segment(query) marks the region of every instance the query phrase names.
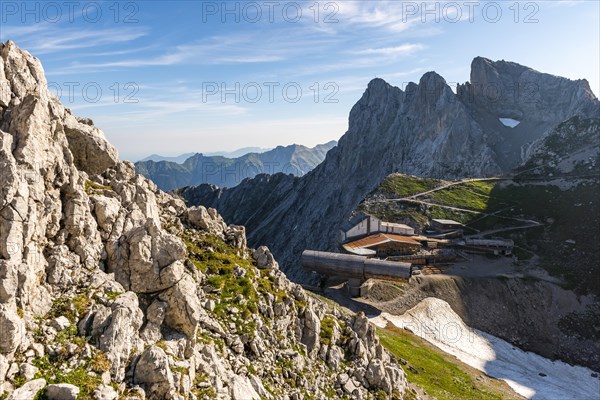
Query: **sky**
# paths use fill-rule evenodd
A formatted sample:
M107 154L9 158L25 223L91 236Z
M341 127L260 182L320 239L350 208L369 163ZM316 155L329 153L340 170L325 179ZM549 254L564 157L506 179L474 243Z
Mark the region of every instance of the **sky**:
M295 143L311 146L340 138L347 131L349 110L358 101L371 79L379 77L400 88L433 70L442 75L451 86L468 81L471 61L476 56L513 61L540 71L573 79L587 79L597 97L600 92L600 1L594 1L364 1L86 1L0 1L0 41L12 40L42 61L51 90L78 115L90 117L118 149L121 158L135 161L154 153L170 156L191 152L229 151L250 146L267 148Z

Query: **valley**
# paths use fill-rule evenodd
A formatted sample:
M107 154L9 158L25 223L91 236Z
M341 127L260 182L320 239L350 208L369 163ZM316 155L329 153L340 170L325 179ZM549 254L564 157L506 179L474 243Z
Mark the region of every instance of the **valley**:
M444 301L463 323L520 350L543 356L547 360L558 360L584 367L577 371L594 387L600 365L597 330L593 327L600 316L599 297L600 266L599 259L600 193L600 102L579 86L570 105L556 103L556 115L546 112L556 99L551 91L574 84L509 63L475 59L472 65L472 79L498 79L497 83L522 79L526 75L544 87L539 90L547 108L541 112L530 104L489 101L483 96L453 97L437 74L429 73L405 94L379 80L373 80L350 114L350 128L320 166L304 177L260 176L230 190L200 186L177 191L188 203L217 208L227 220L246 225L250 243L266 243L272 247L288 277L354 311L362 311L375 319L379 315L402 316L431 296ZM406 278L392 283L376 279L350 279L343 274L328 273L328 279L302 268L299 255L306 250L360 255L408 265L411 271ZM538 376L518 388L527 398L564 398L569 390L544 393ZM507 108L519 109L530 120L497 128L491 115L507 115ZM498 131L497 145L478 147L476 138L463 132L478 125L488 138ZM463 112L475 121L469 128L456 128ZM433 87L440 96L419 97L422 90ZM453 140L469 142L469 148L452 147ZM507 129L517 129L525 136L512 141L518 133ZM363 230L356 223L380 228ZM358 236L348 237L352 227Z

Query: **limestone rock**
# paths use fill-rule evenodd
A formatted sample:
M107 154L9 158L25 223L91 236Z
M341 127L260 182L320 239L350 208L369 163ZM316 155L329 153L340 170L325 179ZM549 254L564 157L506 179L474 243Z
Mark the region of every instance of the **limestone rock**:
M112 305L108 324L99 338L100 349L107 353L107 357L111 363L111 374L114 380L119 381L123 380L125 371L131 352L141 346L141 341L139 338L139 329L143 322L143 312L139 309L137 296L132 292L128 292L119 296Z
M11 394L8 396L8 400L18 400L33 399L46 385L45 379L37 379L25 383L24 385L17 389Z
M258 269L278 269L279 267L272 254L269 249L265 246L261 246L252 253L253 257L256 261Z
M74 161L77 168L91 175L100 174L108 168L116 165L118 161L118 154L114 146L107 142L102 132L97 128L78 121L74 116L67 112L65 116L64 125L64 129L69 145L69 147L74 157Z
M45 395L48 400L77 400L80 390L77 386L70 384L60 383L62 384L51 384L47 386L45 391Z
M236 375L231 378L230 384L231 389L231 396L233 400L257 400L261 398L259 394L255 390L251 382L248 378Z
M50 325L58 331L61 331L70 327L71 323L70 323L69 319L64 316L59 316L50 322Z
M117 400L119 395L118 394L113 387L103 384L102 384L94 391L93 396L94 396L94 400Z
M187 218L191 225L198 228L220 236L226 228L226 226L222 218L216 214L216 210L212 209L207 209L202 206L197 207L193 207L187 210Z
M179 239L160 230L153 220L149 219L144 226L133 229L125 235L121 249L121 258L115 273L116 278L124 287L136 292L146 293L160 291L174 286L183 276L184 268L181 261L185 258L185 247Z
M0 304L0 332L2 333L0 336L0 353L6 354L8 353L12 353L17 350L22 341L25 334L25 326L21 318L17 315L16 310L12 307L8 307Z
M165 318L165 323L173 329L182 333L187 337L188 343L186 354L190 355L196 340L196 334L201 315L201 305L196 293L196 284L191 276L186 274L178 283L161 294L159 298L167 304L167 308Z
M136 366L134 379L134 383L140 384L144 386L147 398L151 400L169 399L173 398L175 392L173 376L169 366L168 357L162 349L156 346L150 346L141 356Z
M311 354L318 350L320 339L320 327L321 325L320 320L316 314L311 309L307 309L304 314L304 328L302 332L302 338L301 340Z

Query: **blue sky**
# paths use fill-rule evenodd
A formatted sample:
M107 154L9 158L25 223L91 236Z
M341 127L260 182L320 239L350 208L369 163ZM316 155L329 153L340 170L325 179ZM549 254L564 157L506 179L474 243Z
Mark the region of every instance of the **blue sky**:
M152 153L171 155L194 151L212 152L249 146L270 147L295 143L313 145L341 137L346 130L349 111L374 76L400 87L433 69L452 83L468 81L471 60L477 56L514 61L544 72L576 79L587 78L597 96L600 91L600 1L549 1L541 2L489 1L427 2L385 1L188 1L23 2L1 0L0 5L0 40L10 39L42 60L51 87L65 105L81 116L90 116L119 150L122 158L136 160Z

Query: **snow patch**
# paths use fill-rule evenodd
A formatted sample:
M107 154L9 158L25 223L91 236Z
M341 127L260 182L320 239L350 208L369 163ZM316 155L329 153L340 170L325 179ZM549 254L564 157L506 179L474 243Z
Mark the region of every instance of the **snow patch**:
M453 355L463 362L491 376L504 381L517 393L529 399L541 400L596 399L600 390L600 379L591 376L594 371L583 367L570 365L560 361L552 361L534 353L526 352L499 338L467 326L445 301L434 298L426 298L413 308L399 317L384 312L370 321L379 327L385 327L389 322L400 328L409 330L433 344L445 352Z
M519 125L520 123L520 121L510 118L499 118L499 120L503 125L508 127L513 128Z

